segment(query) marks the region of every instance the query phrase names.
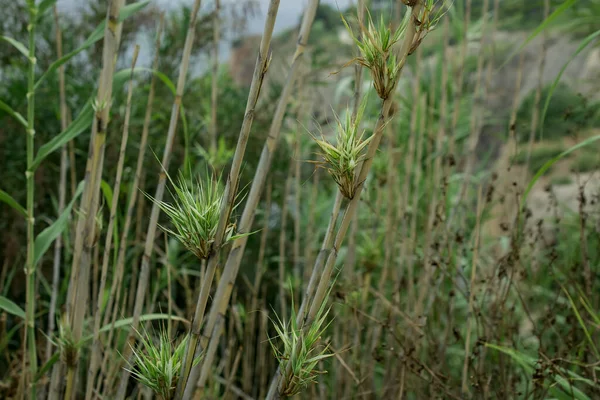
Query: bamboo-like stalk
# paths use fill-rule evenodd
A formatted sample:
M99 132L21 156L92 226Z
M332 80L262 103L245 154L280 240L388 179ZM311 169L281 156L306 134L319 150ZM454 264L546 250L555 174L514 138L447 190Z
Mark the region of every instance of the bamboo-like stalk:
M133 189L130 194L127 205L125 219L123 226L119 243L119 247L116 264L113 268L113 279L111 285L111 290L106 307L102 325L107 325L111 320L111 314L113 327L116 320L120 304L121 289L125 265L125 257L128 244L128 237L135 209L141 211L144 209L135 203L138 198L138 192L142 190L143 174L142 168L145 156L154 100L156 80L156 75L152 74L149 90L139 150L137 157L137 164L133 181L131 186ZM155 53L152 67L155 72L158 68L161 37L164 25L164 14L161 14L157 30L155 42ZM101 373L106 370L109 355L106 351L101 364ZM110 347L114 333L114 329L110 329L107 342ZM100 391L101 380L99 380L96 388L96 392ZM138 218L138 227L141 227L141 218ZM136 237L140 237L141 233L136 232Z
M482 211L484 203L482 196L482 189L480 185L478 192L476 216L476 222L474 243L471 264L471 276L469 290L468 306L467 325L467 329L465 343L465 355L463 364L461 392L465 396L470 396L468 381L468 368L471 349L470 348L470 343L474 314L474 307L476 283L476 274L478 259L478 255L480 239L480 230L482 214Z
M251 393L256 370L255 363L256 345L257 347L256 329L260 290L262 279L265 269L265 255L268 235L269 233L269 221L271 209L271 203L272 187L271 178L267 183L266 192L264 219L263 227L261 234L257 265L250 304L248 309L245 338L245 353L243 362L242 389L247 393Z
M117 261L113 269L113 279L103 321L103 325L109 324L113 302L119 304L122 280L124 272L126 249L127 251L128 238L134 211L143 207L136 207L136 202L139 192L143 166L152 114L157 75L152 74L149 90L144 120L137 159L137 163L133 181L131 186L133 189L130 194L127 205L125 219L120 237ZM155 53L152 65L153 70L157 70L158 68L161 37L164 26L164 14L161 14L157 30L155 42Z
M294 208L295 212L294 221L294 236L292 252L293 256L294 274L295 284L299 289L293 293L294 302L297 303L298 295L301 290L302 269L300 252L301 240L301 172L301 164L300 127L299 121L295 131L294 152L294 177L293 181L294 193ZM301 116L301 113L298 114L298 120ZM301 88L302 84L298 86Z
M97 212L107 130L112 97L112 85L122 26L118 19L120 10L124 6L125 0L114 0L109 2L104 35L103 64L95 105L95 117L93 122L88 159L86 170L84 191L82 196L80 216L77 223L71 278L68 296L67 313L73 334L73 339L76 343L81 340L84 320L89 296L89 281L91 254L96 238L96 223L95 219ZM73 365L68 365L66 398L70 399L74 386L75 374L78 362L76 359Z
M347 231L360 201L360 196L383 134L385 127L389 120L389 114L393 101L393 94L382 100L381 113L374 130L373 136L370 142L357 180L358 184L353 198L349 201L336 235L333 247L328 254L325 267L320 277L314 296L306 299L302 303L310 303L310 308L306 307L308 312L300 326L309 326L312 322L326 299L331 280L334 265ZM405 37L399 52L398 62L401 70L404 66L411 51L419 40L417 21L420 21L423 0L418 0L412 9L412 15L406 28ZM287 378L292 376L290 369L283 372L278 369L271 383L267 399L277 399L287 384ZM391 83L391 90L396 87L400 73L398 73L395 81ZM318 270L314 267L313 274ZM291 369L291 362L287 366Z
M220 29L219 19L220 17L220 0L215 0L213 20L213 57L211 91L211 112L210 135L210 148L212 153L215 153L217 149L217 116L218 94L218 84L219 62Z
M34 0L28 0L29 23L27 27L29 37L27 85L27 120L26 139L27 167L26 174L27 251L25 271L26 277L26 332L23 339L23 366L22 383L28 382L25 371L29 371L29 392L31 400L36 398L37 351L36 344L35 316L36 282L36 270L34 250L35 233L34 200L35 183L34 178L35 170L33 166L35 147L34 149L35 127L35 69L36 65L35 50L35 39L38 11Z
M50 338L54 331L56 323L56 306L60 281L60 272L62 256L62 235L59 235L55 242L53 265L52 288L48 318L48 326L47 334ZM67 179L67 167L68 161L67 148L66 145L61 148L59 188L58 211L58 215L62 214L65 206ZM68 116L66 100L65 83L65 68L62 64L58 70L61 131L65 131L67 128ZM55 25L55 34L57 57L59 59L63 56L62 43L62 33L56 4L53 8L53 13ZM52 356L52 342L48 339L46 349L46 361Z
M204 398L204 385L201 386L199 383L207 380L210 369L208 370L203 370L199 381L197 386L198 390L193 398L199 400ZM224 316L220 315L217 320L214 329L213 335L218 336L222 335L224 320ZM209 358L214 359L219 342L218 341L211 342L206 351L206 357Z
M348 250L346 255L345 266L344 270L352 280L353 271L356 260L356 236L358 232L358 213L352 222L348 242ZM355 81L353 99L353 107L352 120L354 121L358 112L362 95L362 65L355 63L354 79ZM365 10L365 0L357 0L357 17L359 27L363 25ZM362 33L361 29L357 29L356 36L358 40L362 40Z
M414 266L416 257L417 237L418 207L419 207L421 178L423 173L423 169L422 165L423 159L423 151L426 123L426 112L428 104L426 94L423 93L418 100L419 106L419 112L420 116L419 125L416 136L416 157L414 163L416 169L414 173L415 178L413 189L411 193L412 197L412 209L410 225L410 242L408 266L408 273L409 279L415 279ZM421 294L424 289L418 285L420 289L419 293L414 292L413 305L413 309L422 309L422 301ZM418 312L414 314L418 315Z
M305 12L292 64L273 119L266 142L263 148L255 175L238 228L240 235L250 232L255 213L266 179L279 137L284 115L288 105L291 92L297 76L300 62L304 53L310 31L316 12L318 0L311 0ZM227 307L238 271L240 263L248 237L244 236L234 241L221 277L204 331L200 348L205 348L212 337L212 331L218 315L224 313ZM203 369L211 368L212 358L205 357L202 364ZM200 381L198 386L203 387L205 382ZM199 376L196 370L193 375ZM219 340L218 335L214 340ZM203 376L207 376L206 372Z
M132 353L130 344L134 339L134 332L138 327L147 289L150 272L150 264L154 243L160 209L158 205L163 199L167 178L167 172L170 162L173 144L177 128L183 95L195 36L198 13L202 0L195 0L191 13L181 61L175 99L172 107L170 120L161 166L162 166L156 190L148 227L137 287L131 329L129 330L127 342L123 352L124 359L128 361ZM124 399L130 372L125 370L121 377L116 398Z
M285 273L286 259L286 235L287 225L288 203L288 199L291 186L291 180L293 168L292 164L289 165L287 178L285 182L285 187L282 201L281 214L281 219L279 241L278 270L278 278L279 298L280 312L283 320L287 320L286 281Z
M306 238L308 238L307 243L305 243L304 260L304 271L303 284L309 280L312 273L312 266L314 261L313 246L315 243L314 236L315 238L315 221L316 207L318 196L318 190L320 178L320 169L318 168L313 172L313 176L308 212L308 219L306 229ZM303 291L307 288L303 286Z
M410 202L411 188L411 180L413 173L416 143L417 141L417 127L420 103L419 99L421 95L421 69L422 51L419 47L416 52L415 65L416 72L413 83L413 103L411 109L411 115L408 146L405 158L405 170L403 194L400 198L399 212L401 217L401 237L406 237L405 233L409 227L406 211ZM404 240L401 246L400 262L406 267L408 296L407 307L413 307L409 304L414 303L414 277L410 252L411 240ZM403 273L401 267L399 273ZM396 281L401 281L398 277Z
M264 79L270 63L270 46L280 1L276 0L271 0L268 11L249 94L244 117L230 171L226 183L220 208L220 216L211 253L207 262L207 268L200 291L191 328L191 337L187 344L181 375L177 387L175 398L180 400L184 394L195 354L210 290L219 259L222 244L231 213L234 207L238 184L242 163L250 133L256 106ZM213 334L211 328L209 335ZM240 232L244 232L240 226ZM192 391L194 385L190 385Z
M91 399L92 394L101 351L101 345L99 339L99 332L102 314L103 294L105 289L108 272L108 265L110 258L110 253L112 245L113 229L117 212L123 169L125 160L125 153L128 141L134 80L133 78L134 70L139 52L139 45L135 45L134 52L132 58L130 80L128 90L125 116L115 180L113 190L113 195L104 247L98 292L97 297L97 303L94 314L93 339L92 350L87 379L86 400Z

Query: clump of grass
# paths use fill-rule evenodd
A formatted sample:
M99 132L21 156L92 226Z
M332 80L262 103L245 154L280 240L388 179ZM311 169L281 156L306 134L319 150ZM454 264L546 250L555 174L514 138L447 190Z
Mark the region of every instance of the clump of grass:
M547 147L543 147L535 149L531 152L529 164L529 171L535 174L546 162L562 153L564 150L564 148L560 146L551 146ZM517 165L524 165L527 161L527 151L523 150L512 157L512 162Z
M581 154L577 155L571 166L574 171L582 173L588 172L596 170L600 168L600 158L597 154L590 152L584 152Z
M157 338L151 338L147 332L142 333L138 332L140 343L138 348L132 348L133 356L133 363L128 362L129 367L127 369L141 384L149 388L162 400L168 400L172 399L179 379L184 353L189 336L186 335L176 346L170 338L166 330L161 330ZM200 358L196 358L195 363L199 362Z
M551 180L551 184L557 186L564 185L568 185L573 183L573 179L571 177L567 176L557 176L559 177L555 177Z
M382 252L384 238L385 236L380 234L375 239L368 233L362 232L360 243L357 248L358 258L360 265L364 266L366 272L372 272L375 268L381 264L383 256L383 250Z
M205 159L208 164L217 171L222 171L225 167L231 160L235 152L235 149L229 148L226 143L224 137L220 137L218 141L218 145L213 148L206 149L199 144L197 144L195 148L196 154L200 156Z
M357 166L364 160L364 149L371 140L373 135L365 139L365 130L360 130L360 125L367 103L365 96L354 121L352 118L352 112L348 110L343 121L336 115L337 128L336 135L336 145L329 143L322 135L320 140L313 136L313 138L319 147L321 155L324 161L316 163L325 166L344 196L349 199L353 198L359 183L356 171Z
M161 226L164 231L176 238L190 251L200 259L208 259L212 252L220 216L220 206L223 199L223 189L219 181L209 177L204 181L198 179L193 183L181 173L176 184L169 178L173 186L172 195L174 199L173 204L157 200L149 196L170 219L175 229L171 229ZM229 224L226 229L224 244L233 238L234 224Z
M283 397L290 397L299 393L310 384L316 382L318 376L327 372L317 369L317 364L321 361L334 355L329 350L329 344L322 345L322 336L329 325L326 321L329 311L326 307L326 302L323 302L317 316L309 325L303 328L298 326L296 313L293 303L289 322L283 322L276 313L277 321L274 321L274 327L283 346L281 351L272 338L268 338L274 353L278 361L281 371L286 371L290 376L284 376L285 385L280 389L279 394Z

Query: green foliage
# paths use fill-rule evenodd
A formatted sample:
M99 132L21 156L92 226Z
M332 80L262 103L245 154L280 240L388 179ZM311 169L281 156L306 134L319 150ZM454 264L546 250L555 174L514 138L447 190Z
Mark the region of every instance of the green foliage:
M576 155L571 165L573 170L576 172L584 173L589 172L596 170L600 168L600 158L597 152L586 151Z
M19 306L9 299L3 296L0 296L0 309L1 309L11 314L19 317L24 319L25 317L25 311L20 308Z
M564 148L558 144L553 146L549 146L539 147L532 150L530 155L529 164L529 170L533 173L537 172L547 161L557 156L563 152ZM513 156L512 162L518 165L524 165L527 161L527 150L525 149L520 151L517 155Z
M551 93L552 95L543 124L543 140L550 140L557 139L577 133L579 130L594 126L598 126L598 120L596 114L598 107L594 104L590 104L588 100L575 92L571 88L564 84L559 84L552 94L551 87L545 87L542 91L542 99L546 99ZM517 134L518 138L522 143L528 141L530 133L528 128L531 122L532 109L535 103L535 89L527 95L520 106L517 117Z

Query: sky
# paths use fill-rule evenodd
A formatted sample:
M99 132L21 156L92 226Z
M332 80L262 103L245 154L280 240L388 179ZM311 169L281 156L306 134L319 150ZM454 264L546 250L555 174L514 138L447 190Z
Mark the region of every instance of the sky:
M275 33L290 27L298 22L303 10L308 2L308 0L281 0L275 27ZM249 21L249 33L254 34L261 32L264 24L265 14L270 0L257 0L260 8L260 14L256 17ZM186 4L191 5L194 0L153 0L153 3L165 11L176 7L181 4ZM72 11L79 0L58 0L59 11L68 13ZM344 9L356 0L322 0L322 2ZM212 1L204 0L202 8L209 9L212 5ZM223 0L230 4L237 0Z
M308 0L280 0L280 4L276 21L274 32L277 33L293 26L298 23ZM268 7L270 0L255 0L258 4L259 10L254 17L248 21L247 34L258 34L262 33ZM194 0L152 0L153 4L162 10L167 11L175 8L183 4L192 5ZM74 15L77 11L77 3L81 0L58 0L57 5L61 14L69 14ZM142 42L138 65L147 66L151 63L151 51L152 44ZM220 60L225 61L229 58L230 50L230 43L227 38L223 38L220 51ZM326 3L339 8L344 9L357 0L321 0L322 3ZM203 0L201 10L210 11L213 4L213 0ZM233 4L238 0L221 0L222 4ZM134 0L127 0L127 3L132 3ZM200 73L203 68L198 67Z

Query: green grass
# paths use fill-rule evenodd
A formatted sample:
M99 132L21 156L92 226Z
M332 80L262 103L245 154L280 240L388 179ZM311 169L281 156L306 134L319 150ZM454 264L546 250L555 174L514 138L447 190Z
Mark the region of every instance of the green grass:
M530 158L529 166L529 170L531 173L535 173L548 161L553 158L557 156L565 149L561 146L553 145L554 146L542 147L532 150ZM519 165L524 165L527 161L527 151L522 149L517 155L513 156L511 160L514 164Z
M596 153L586 151L576 155L575 156L571 165L572 171L583 173L592 171L596 170L600 168L600 156Z

